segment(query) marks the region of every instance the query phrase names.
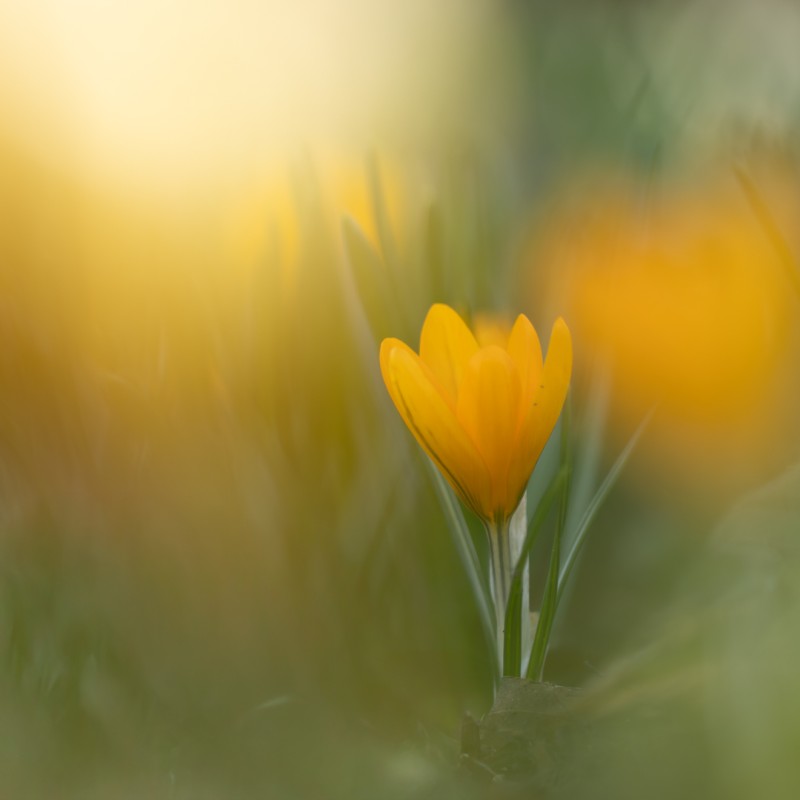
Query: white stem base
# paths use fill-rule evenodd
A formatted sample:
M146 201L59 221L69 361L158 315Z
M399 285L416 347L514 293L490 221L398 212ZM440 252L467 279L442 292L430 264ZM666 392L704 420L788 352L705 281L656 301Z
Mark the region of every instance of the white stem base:
M511 571L512 575L517 563L527 534L527 509L526 494L523 494L521 502L511 518L509 528L509 544ZM521 632L522 672L524 676L533 641L533 637L530 612L530 586L529 565L526 563L522 578L522 597Z
M511 580L525 540L527 529L526 499L523 494L522 501L510 519L505 524L488 528L491 551L491 568L492 588L496 617L496 644L501 668L503 663L505 630L505 615ZM529 569L527 565L523 574L522 618L521 643L523 660L522 667L524 672L532 645L532 635L529 608Z

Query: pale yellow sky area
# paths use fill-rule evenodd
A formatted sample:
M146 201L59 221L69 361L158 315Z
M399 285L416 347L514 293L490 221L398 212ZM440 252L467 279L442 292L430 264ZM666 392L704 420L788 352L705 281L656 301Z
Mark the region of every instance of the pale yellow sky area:
M434 135L457 110L459 82L473 60L487 14L486 4L472 0L406 0L402 3L310 0L287 2L244 0L140 0L136 3L102 0L0 0L0 98L6 111L0 134L9 135L44 160L70 164L116 182L193 182L256 169L287 149L322 142L366 148L386 139Z

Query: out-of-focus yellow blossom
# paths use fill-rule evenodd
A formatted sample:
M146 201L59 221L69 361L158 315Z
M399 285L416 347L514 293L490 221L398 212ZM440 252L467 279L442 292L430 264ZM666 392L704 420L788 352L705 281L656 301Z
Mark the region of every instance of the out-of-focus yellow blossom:
M313 199L318 216L303 220L309 215L310 197L299 196L297 182L285 167L263 176L246 187L237 186L221 218L227 263L232 271L246 276L266 262L274 261L283 265L281 279L287 288L292 287L298 260L303 256L304 220L307 227L310 221L333 239L337 237L342 214L351 217L374 247L379 247L379 234L368 166L363 158L324 155L316 160L303 181L307 193L310 186L318 193ZM382 163L376 168L380 181L379 189L389 225L396 235L405 225L405 201L407 192L398 170L392 163Z
M781 375L785 373L792 312L792 288L776 246L737 186L724 190L706 187L668 191L642 201L641 195L617 191L606 194L601 202L550 220L547 241L535 260L552 265L555 274L553 304L568 312L584 370L599 361L610 364L614 382L613 407L621 430L627 431L655 403L659 409L649 440L660 463L673 459L699 468L710 480L727 480L725 473L745 466L750 472L776 454L774 426L780 416Z
M506 318L492 314L482 313L478 313L473 316L472 321L472 330L476 340L480 347L486 347L490 345L496 345L502 348L506 347L511 330L511 326Z
M619 201L605 202L605 211L590 221L583 220L577 232L560 244L562 256L568 251L570 266L559 273L562 284L558 300L569 308L575 334L593 354L605 353L613 358L616 376L630 401L659 402L678 415L703 419L740 411L757 400L784 351L791 289L772 243L743 200L707 191L669 196L639 212ZM563 256L556 264L565 267Z
M520 315L507 335L503 335L501 326L481 324L481 331L490 333L488 343L480 343L457 313L447 305L437 304L430 308L422 329L419 355L398 339L384 339L380 352L381 371L390 396L407 426L465 504L488 523L505 523L519 504L529 478L562 410L571 376L572 346L569 329L561 317L553 325L547 357L544 364L537 334L527 317Z

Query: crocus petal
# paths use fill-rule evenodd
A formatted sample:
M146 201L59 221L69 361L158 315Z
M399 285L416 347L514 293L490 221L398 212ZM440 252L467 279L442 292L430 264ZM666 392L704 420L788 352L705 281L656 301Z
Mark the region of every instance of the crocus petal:
M508 353L516 365L519 372L522 389L522 408L525 412L533 399L538 387L543 365L541 348L538 336L533 326L525 315L518 315L510 334L508 341Z
M522 493L541 453L555 426L566 398L572 369L572 344L569 329L561 317L553 324L547 355L532 402L522 421L518 436L518 444L512 455L508 478L508 490L511 495L517 492L517 500Z
M491 345L496 345L501 347L507 349L510 330L507 321L494 315L484 314L475 314L472 319L472 328L475 338L478 343L479 347L485 347Z
M426 364L409 348L397 339L387 339L382 343L380 358L382 375L390 395L401 416L419 443L434 462L463 501L480 515L487 504L490 483L487 468L474 444L458 421L452 407L445 397L437 378Z
M422 329L420 343L420 357L436 376L454 407L464 370L471 357L477 352L478 346L474 336L460 316L451 308L443 304L434 304L428 312Z
M484 516L491 516L497 512L510 513L513 509L506 508L509 502L505 496L506 481L511 453L516 449L515 438L517 434L521 393L520 378L515 364L506 351L498 346L492 345L478 351L470 360L465 371L459 391L456 413L460 422L466 430L482 456L492 480L491 503Z

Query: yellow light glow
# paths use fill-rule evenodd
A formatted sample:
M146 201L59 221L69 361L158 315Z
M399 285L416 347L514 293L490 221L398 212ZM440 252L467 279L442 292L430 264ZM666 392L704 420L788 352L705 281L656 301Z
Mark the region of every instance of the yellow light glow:
M140 189L155 185L172 192L191 186L189 194L212 181L236 184L297 148L298 144L340 143L359 149L422 132L435 133L452 111L453 85L474 50L487 4L454 0L433 4L417 0L400 4L371 3L365 0L278 2L274 0L213 0L200 4L184 0L109 3L98 0L42 0L36 3L6 3L0 6L0 99L12 102L15 132L41 155L63 149L60 138L70 139L69 157L76 168Z

